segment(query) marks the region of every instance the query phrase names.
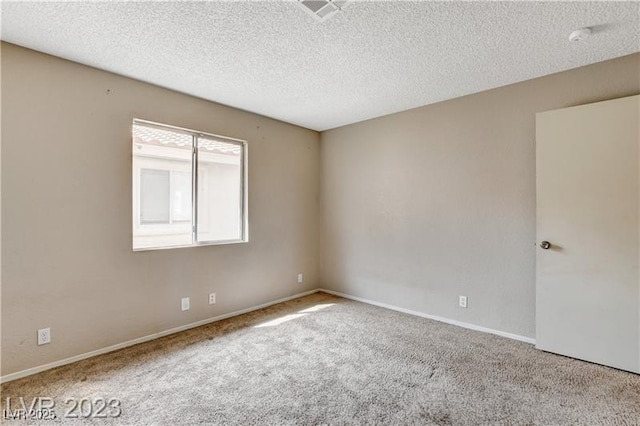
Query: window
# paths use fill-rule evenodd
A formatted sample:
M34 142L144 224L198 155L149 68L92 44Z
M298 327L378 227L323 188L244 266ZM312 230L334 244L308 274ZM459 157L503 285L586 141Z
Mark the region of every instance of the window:
M200 245L235 243L247 241L246 163L246 142L239 140L134 119L132 134L133 166L133 250L142 250Z

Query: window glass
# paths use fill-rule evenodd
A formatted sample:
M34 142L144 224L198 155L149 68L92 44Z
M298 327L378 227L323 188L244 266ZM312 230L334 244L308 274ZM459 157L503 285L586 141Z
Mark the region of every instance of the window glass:
M133 176L132 188L133 202L133 249L137 250L208 244L217 244L247 241L246 219L245 142L237 140L147 122L135 119L132 130Z
M153 224L155 223L170 224L170 213L169 209L170 201L170 172L167 170L145 169L140 169L140 224Z
M243 178L242 145L201 137L198 141L198 183L197 240L201 242L212 241L227 241L242 239L242 217L241 213L243 200L242 188Z

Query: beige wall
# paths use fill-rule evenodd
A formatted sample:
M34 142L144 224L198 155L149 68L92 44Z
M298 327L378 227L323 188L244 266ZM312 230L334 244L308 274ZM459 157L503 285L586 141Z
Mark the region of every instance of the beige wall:
M317 246L319 155L318 133L3 43L2 48L2 369L4 375L273 300L318 287ZM131 199L131 121L135 117L249 140L249 205L250 243L243 244L140 252L132 252ZM36 346L36 329L51 326L52 344ZM180 297L191 296L191 311L180 311ZM217 305L206 304L209 292L217 292ZM297 284L297 273L305 273L305 284Z
M209 102L7 44L2 44L2 371L4 375L273 300L320 286L389 304L530 337L534 336L535 286L535 112L640 93L640 55L626 57L325 132L321 137L315 132ZM249 140L249 200L250 242L245 244L140 252L131 251L131 168L130 125L135 117ZM53 343L37 347L36 329L51 326ZM180 312L180 297L191 296L191 311ZM469 296L469 309L457 308L457 296ZM207 305L208 292L217 292L218 304ZM296 273L305 273L305 284L296 284Z
M416 311L529 337L535 337L535 113L542 111L631 95L640 93L640 54L621 58L324 132L321 138L321 282L327 288ZM468 295L468 309L458 308L458 295Z

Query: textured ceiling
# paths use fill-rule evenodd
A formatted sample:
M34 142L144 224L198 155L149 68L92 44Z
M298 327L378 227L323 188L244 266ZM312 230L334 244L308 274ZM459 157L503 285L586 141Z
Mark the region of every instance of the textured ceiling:
M293 1L141 2L2 2L2 39L19 45L316 130L324 130L640 51L640 2L491 2L353 1L321 23ZM579 43L568 42L569 32L582 26L593 26L593 36Z

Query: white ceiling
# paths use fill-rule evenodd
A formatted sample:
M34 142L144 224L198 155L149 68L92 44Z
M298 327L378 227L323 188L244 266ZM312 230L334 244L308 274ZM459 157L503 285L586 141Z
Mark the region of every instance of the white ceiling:
M189 94L320 131L640 51L640 2L441 2L419 1L353 1L321 23L292 0L266 1L152 2L2 2L2 40ZM594 27L594 36L577 44L567 41L570 31L585 26Z

